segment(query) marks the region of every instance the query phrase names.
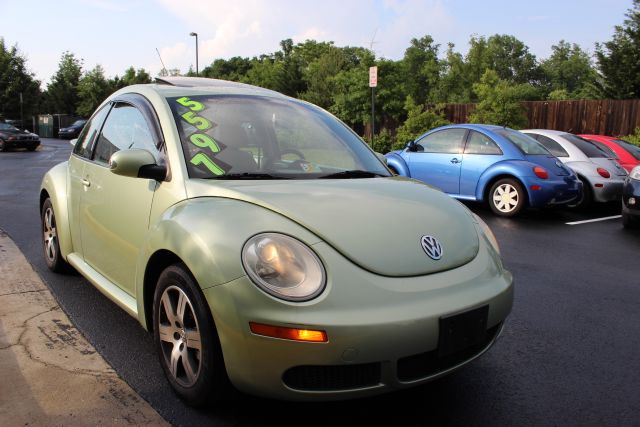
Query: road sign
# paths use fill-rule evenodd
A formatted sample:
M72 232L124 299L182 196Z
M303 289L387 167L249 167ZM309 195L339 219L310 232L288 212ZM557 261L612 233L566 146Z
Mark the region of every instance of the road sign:
M377 87L377 66L373 66L369 68L369 87Z

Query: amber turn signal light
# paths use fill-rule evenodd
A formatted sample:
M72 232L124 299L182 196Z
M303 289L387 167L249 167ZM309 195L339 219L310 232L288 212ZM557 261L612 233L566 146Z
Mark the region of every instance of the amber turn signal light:
M327 342L328 340L326 332L321 330L315 330L291 328L269 325L253 322L249 322L251 332L255 334L270 337L290 340L312 342Z

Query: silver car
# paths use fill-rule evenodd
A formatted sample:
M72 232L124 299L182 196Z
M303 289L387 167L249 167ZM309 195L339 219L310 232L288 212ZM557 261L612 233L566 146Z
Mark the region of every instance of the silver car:
M623 167L609 154L592 142L573 134L562 131L539 129L528 129L520 131L536 139L558 158L575 172L583 183L583 196L575 205L575 207L585 207L594 202L610 202L620 200L624 182L627 173Z

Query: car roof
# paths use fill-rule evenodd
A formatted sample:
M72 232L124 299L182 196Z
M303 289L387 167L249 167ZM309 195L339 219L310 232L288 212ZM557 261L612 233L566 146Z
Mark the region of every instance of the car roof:
M553 136L568 134L571 134L571 132L555 130L545 129L522 129L521 132L529 132L536 133L548 136L554 135Z
M211 94L247 94L269 96L274 96L286 98L286 96L278 92L268 89L243 83L224 80L199 77L185 77L178 76L174 77L157 77L156 82L145 86L148 86L163 96L171 96L188 93Z

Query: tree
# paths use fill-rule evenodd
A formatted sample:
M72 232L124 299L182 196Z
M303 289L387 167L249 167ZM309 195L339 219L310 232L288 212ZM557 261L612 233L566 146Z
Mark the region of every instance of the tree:
M633 0L633 7L627 11L623 25L615 27L613 39L603 44L596 43L596 56L599 70L602 76L601 89L604 96L618 99L635 98L640 97L640 0Z
M249 58L233 57L227 60L223 59L217 59L211 64L202 70L201 75L205 77L239 82L244 79L251 68L251 61Z
M440 110L436 108L425 110L423 106L416 103L411 96L407 96L406 102L404 107L407 113L407 119L398 129L396 135L396 141L393 145L392 149L399 149L405 146L407 142L414 140L415 138L432 129L441 126L449 124L442 114Z
M459 53L454 51L454 44L449 43L443 63L443 72L433 97L435 102L462 103L467 103L471 102L472 96L472 84L474 83L471 79L470 73L468 72L469 68L465 62L464 57Z
M35 79L33 74L26 69L26 59L20 53L16 45L7 49L3 38L0 38L0 118L9 119L20 119L24 120L23 126L27 125L27 118L38 112L40 93L40 82Z
M552 46L552 53L550 57L542 62L541 65L549 92L549 99L579 99L590 98L594 96L593 88L597 78L597 73L593 67L589 55L576 44L571 44L562 40L558 44Z
M47 87L47 95L50 109L52 113L71 114L75 114L78 107L79 100L78 93L78 86L82 73L82 60L77 59L72 53L67 51L62 54L58 70Z
M468 119L472 123L479 123L500 125L518 129L526 126L527 120L524 109L519 102L526 94L529 89L528 85L514 85L506 81L499 78L497 72L489 68L481 78L480 82L473 85L473 89L480 100L475 110Z
M486 39L482 37L472 37L470 41L470 48L467 56L468 72L472 82L478 82L487 69L494 70L499 79L515 84L520 84L524 83L537 84L541 77L541 71L533 54L529 53L528 47L522 42L513 36L496 34Z
M431 36L427 35L419 39L412 38L410 47L406 49L403 59L403 63L405 68L405 75L406 93L411 96L417 104L422 104L429 100L438 83L443 64L438 58L439 45L435 44Z
M98 64L93 70L86 72L79 82L78 89L79 103L76 111L78 115L86 117L90 116L97 108L115 89L105 77L103 68Z

